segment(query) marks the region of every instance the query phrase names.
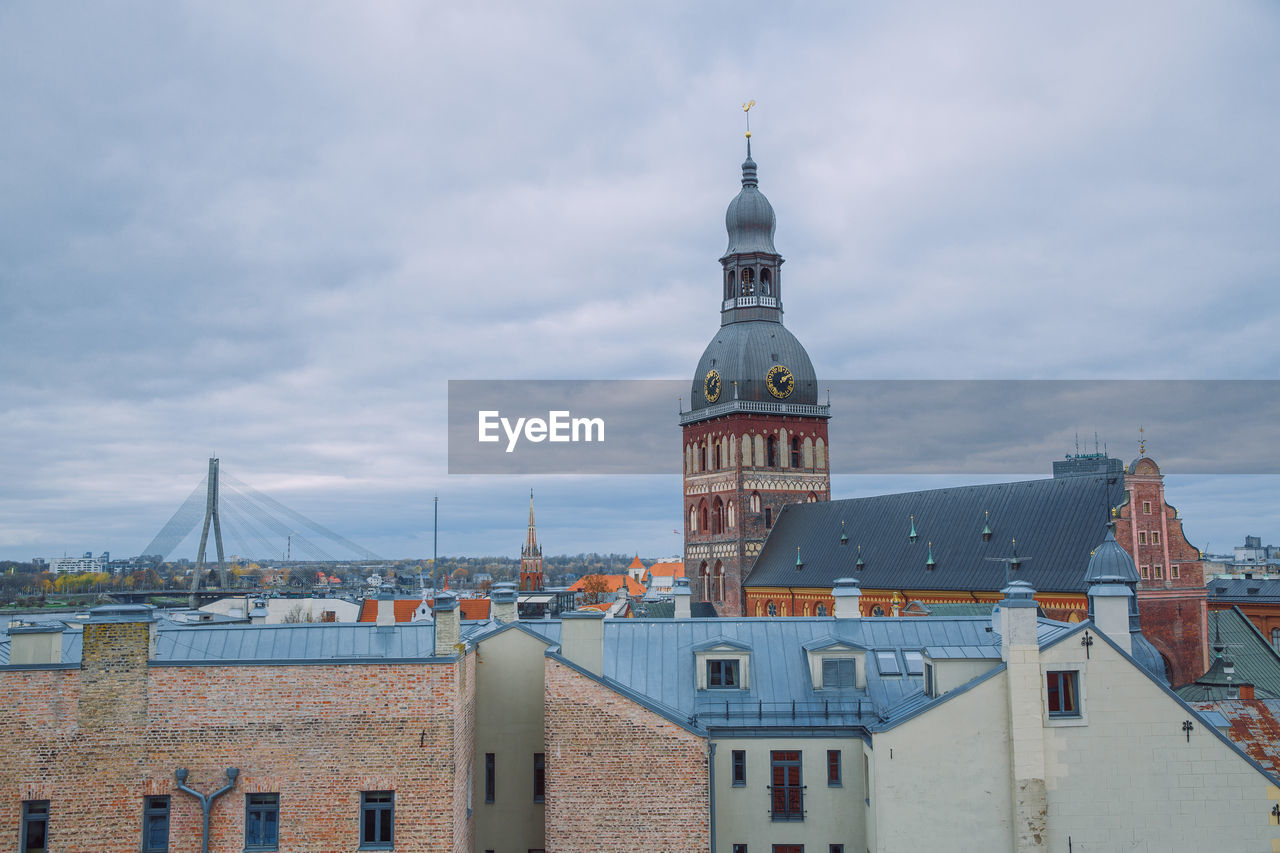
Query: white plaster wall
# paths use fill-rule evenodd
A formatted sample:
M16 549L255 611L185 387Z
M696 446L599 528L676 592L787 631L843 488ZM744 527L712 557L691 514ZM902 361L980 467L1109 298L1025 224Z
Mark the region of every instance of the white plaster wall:
M843 843L847 853L857 853L866 847L863 771L863 742L861 738L766 738L715 739L715 799L716 853L732 853L733 843L747 843L750 851L770 851L773 844L804 844L806 849L826 853L830 843ZM793 822L773 822L770 817L771 750L796 750L802 753L801 783L805 786L804 797L805 820ZM827 785L827 750L842 750L842 784L836 788ZM732 787L732 751L746 750L747 785L743 787Z
M871 835L866 848L881 853L914 853L925 850L983 853L1011 850L1012 838L1010 823L1012 801L1008 744L1009 723L1005 673L1001 673L887 732L874 734L870 753L872 758Z
M1046 726L1044 740L1049 807L1049 850L1072 849L1076 851L1267 851L1280 850L1280 827L1272 825L1270 812L1280 794L1263 775L1197 719L1189 741L1181 725L1192 716L1106 643L1094 642L1088 658L1074 637L1041 653L1043 669L1080 668L1087 726Z
M545 643L515 628L480 642L476 668L476 723L472 797L475 820L475 851L522 851L544 848L544 804L533 802L533 754L544 752L544 661ZM485 754L495 753L496 779L494 803L485 803Z

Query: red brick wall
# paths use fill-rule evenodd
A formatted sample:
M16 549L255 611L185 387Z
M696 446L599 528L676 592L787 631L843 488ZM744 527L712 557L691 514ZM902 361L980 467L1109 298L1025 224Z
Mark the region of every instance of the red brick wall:
M171 795L171 852L199 851L201 812L195 799L176 790L173 771L181 765L191 770L187 785L208 793L225 784L224 768L234 766L242 771L235 789L215 802L211 824L211 850L239 852L244 848L244 794L251 792L279 792L281 806L280 849L296 851L354 850L358 844L358 813L361 790L395 790L396 849L470 851L471 833L466 800L472 751L474 666L468 657L460 674L458 664L376 664L297 666L142 666L145 715L137 716L91 702L90 680L80 671L0 671L0 690L8 697L0 710L0 839L16 839L23 799L50 799L50 850L137 851L140 842L143 795ZM116 673L125 687L138 685L138 670L123 668Z
M545 661L546 695L546 849L551 853L618 853L707 850L709 842L708 751L706 739L693 734L550 657Z

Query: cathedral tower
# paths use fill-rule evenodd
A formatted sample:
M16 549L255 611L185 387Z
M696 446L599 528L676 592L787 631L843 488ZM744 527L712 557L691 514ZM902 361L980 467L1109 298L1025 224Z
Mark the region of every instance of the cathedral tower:
M527 535L526 541L521 550L521 557L519 589L523 591L541 591L543 587L543 571L542 550L537 541L534 516L533 494L531 489Z
M830 500L827 424L830 405L819 404L815 371L804 347L782 324L782 260L773 243L776 220L772 206L760 191L748 133L747 158L742 165L742 188L726 210L728 246L722 258L721 327L700 358L692 385L689 410L682 412L685 564L695 600L713 603L721 615L743 615L742 583L782 507L789 503Z

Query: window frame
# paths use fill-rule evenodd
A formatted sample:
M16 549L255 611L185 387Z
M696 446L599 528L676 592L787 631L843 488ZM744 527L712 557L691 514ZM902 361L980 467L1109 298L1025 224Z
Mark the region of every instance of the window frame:
M1164 573L1162 564L1155 564L1153 567L1153 580L1163 580Z
M746 778L746 750L738 750L736 749L731 751L731 787L745 787L747 783Z
M741 661L736 658L710 658L706 659L706 682L708 690L742 690L741 671Z
M1083 719L1083 698L1080 691L1081 686L1080 669L1054 669L1045 671L1045 709L1049 720L1067 720L1074 721ZM1056 695L1059 707L1056 711L1053 707Z
M1138 531L1138 545L1146 545L1148 540L1147 539L1147 531Z
M821 680L822 689L852 689L857 687L857 659L852 656L822 656L820 662L822 682ZM841 675L846 663L850 669L848 684L842 684ZM830 683L827 678L829 665L833 668L836 677Z
M748 845L745 843L734 843L732 846L732 853L748 853Z
M375 791L362 791L360 803L360 840L359 849L393 849L395 832L394 831L394 790L377 790ZM374 835L382 836L380 829L381 822L378 816L388 812L390 816L388 829L390 838L368 838L366 830L368 829L367 819L369 815L374 815Z
M535 753L533 757L533 802L538 803L545 803L545 753Z
M922 651L904 650L902 654L905 665L904 670L904 675L911 677L922 677L924 674L924 656Z
M49 819L51 808L51 800L24 800L22 804L20 832L20 850L24 852L29 850L48 851ZM33 826L40 826L42 846L37 848L30 847L29 832Z
M245 839L244 850L249 851L273 851L279 849L280 807L280 800L278 792L252 792L245 795ZM249 834L252 815L256 813L262 820L261 826L265 829L272 823L266 819L266 815L274 815L274 840L251 843ZM253 802L256 797L259 802Z
M902 677L903 670L895 650L888 650L882 649L873 651L876 661L878 673L882 676ZM885 668L884 662L886 659L892 662L892 669Z
M1160 531L1156 530L1152 530L1150 534L1150 543L1153 545L1160 545Z
M485 803L494 803L496 799L496 757L495 753L485 753Z
M827 787L843 787L842 764L842 751L838 749L829 749L827 752Z
M772 822L803 822L805 813L804 806L803 755L802 750L770 750L770 818ZM787 778L792 776L791 770L794 770L794 784ZM779 786L778 781L780 770L783 781Z
M141 853L165 853L169 848L169 837L171 822L171 806L170 797L166 795L143 796L143 813L142 836L140 847ZM164 836L162 845L157 845L150 843L150 825L153 818L163 818Z
M1142 506L1143 514L1150 515L1152 510L1152 505L1150 501L1143 501Z

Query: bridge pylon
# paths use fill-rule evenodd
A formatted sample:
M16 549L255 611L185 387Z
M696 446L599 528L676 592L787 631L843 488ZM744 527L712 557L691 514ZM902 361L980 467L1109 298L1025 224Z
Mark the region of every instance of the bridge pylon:
M195 592L199 587L204 574L205 556L209 531L212 524L218 561L218 571L219 585L224 589L228 588L218 504L219 487L218 482L219 459L211 456L209 463L205 516L191 588L190 607L194 609L197 606Z

